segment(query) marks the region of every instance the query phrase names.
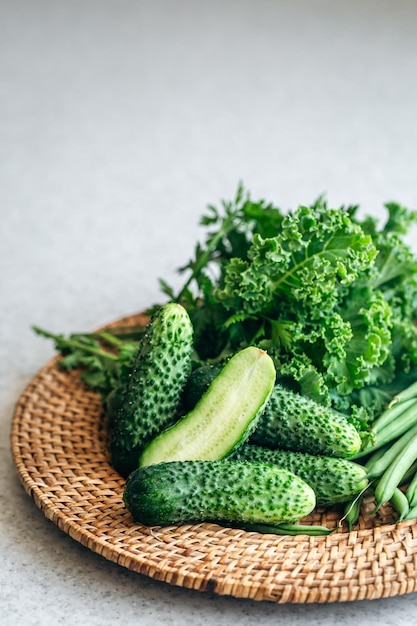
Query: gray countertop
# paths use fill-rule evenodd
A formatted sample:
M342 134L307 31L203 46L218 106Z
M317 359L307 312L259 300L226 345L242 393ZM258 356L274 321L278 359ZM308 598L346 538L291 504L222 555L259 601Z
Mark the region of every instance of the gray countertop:
M256 197L263 197L285 208L312 201L323 191L332 204L359 203L368 213L381 216L383 203L392 199L417 208L417 41L416 37L417 5L412 0L331 2L323 0L267 1L122 0L18 1L0 2L0 305L1 309L0 518L0 623L5 625L138 624L250 625L255 624L331 625L342 619L345 626L416 623L417 595L345 604L313 605L280 605L216 596L167 585L126 570L77 544L43 516L21 487L11 457L9 439L14 403L37 371L53 354L52 345L34 335L29 327L34 323L59 333L90 329L143 308L160 299L158 277L177 282L176 268L187 261L200 234L198 220L207 203L232 198L240 179Z

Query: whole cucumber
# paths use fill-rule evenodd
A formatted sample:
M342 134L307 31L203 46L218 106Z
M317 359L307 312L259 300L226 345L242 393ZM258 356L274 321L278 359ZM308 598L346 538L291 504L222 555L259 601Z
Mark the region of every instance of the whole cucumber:
M206 521L219 521L275 524L297 521L311 512L316 504L314 491L302 480L290 472L265 463L229 461L176 461L138 468L128 476L124 492L124 503L136 521L146 525L165 525L183 522Z
M259 420L255 431L251 437L249 442L266 447L283 449L333 457L348 458L357 453L361 446L361 438L355 427L346 420L345 416L306 397L287 389L278 383L275 386L265 410Z
M215 364L205 364L198 367L192 371L186 382L182 398L182 402L186 413L192 410L215 378L220 372L223 366L220 362Z
M326 506L349 501L356 495L365 489L368 485L367 472L366 468L349 460L332 457L311 455L305 453L266 448L251 444L247 444L240 447L230 458L242 461L259 461L269 463L288 470L297 475L313 488L316 496L317 505Z
M125 477L137 467L139 455L146 445L162 431L178 419L177 411L183 389L191 370L191 355L193 347L193 328L187 312L182 305L171 302L160 307L152 317L141 340L137 356L133 367L127 378L124 388L118 390L117 395L113 400L117 407L113 420L110 447L113 466Z
M285 388L281 384L277 384L274 389L264 411L259 417L256 429L250 439L250 443L256 444L264 447L275 448L314 454L347 458L357 453L361 446L361 440L358 432L347 420L344 416L306 397ZM186 384L184 394L186 405L190 411L198 400L203 394L218 372L217 366L202 366L191 374Z

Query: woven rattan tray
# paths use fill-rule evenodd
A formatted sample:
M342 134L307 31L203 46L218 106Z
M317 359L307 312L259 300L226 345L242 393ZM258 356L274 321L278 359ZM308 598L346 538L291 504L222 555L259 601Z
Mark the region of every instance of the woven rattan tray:
M339 602L392 596L417 591L417 523L413 521L395 523L395 513L388 507L381 507L378 517L369 515L372 503L366 503L357 528L350 532L343 528L328 536L287 536L265 535L206 523L165 527L146 528L135 523L124 507L122 497L124 481L110 464L106 427L100 399L81 383L77 372L65 373L57 365L58 357L48 362L32 380L17 403L12 426L12 452L20 479L25 489L48 519L77 541L106 558L134 571L171 584L224 595L283 603ZM336 527L341 512L317 510L302 522ZM138 315L121 320L113 325L145 322L145 317Z

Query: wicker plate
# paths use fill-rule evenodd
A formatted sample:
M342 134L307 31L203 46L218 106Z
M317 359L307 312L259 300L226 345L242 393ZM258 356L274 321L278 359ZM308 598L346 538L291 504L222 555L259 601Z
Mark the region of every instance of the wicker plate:
M342 530L325 537L264 535L205 523L199 524L148 528L135 524L124 507L122 497L124 481L111 467L101 403L97 395L87 390L79 380L78 374L59 371L55 357L35 376L17 403L12 426L12 452L20 479L25 489L46 516L77 541L108 559L130 569L171 584L224 595L283 603L337 602L380 598L417 591L417 524L413 520L395 524L395 513L388 507L383 507L378 516L368 516L372 502L366 503L356 531ZM335 527L341 512L318 510L303 521ZM146 319L139 315L115 323L140 323Z

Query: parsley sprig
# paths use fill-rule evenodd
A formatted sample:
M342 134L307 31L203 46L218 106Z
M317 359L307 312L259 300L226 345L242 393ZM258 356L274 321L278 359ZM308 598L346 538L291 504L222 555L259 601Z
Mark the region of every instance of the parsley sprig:
M93 333L74 333L67 336L52 333L37 326L31 327L37 335L54 340L55 349L62 355L59 361L59 368L68 371L76 369L80 369L80 378L89 388L99 393L105 402L110 392L117 387L131 369L138 350L139 341L143 333L143 327L124 327L117 329L111 329Z

